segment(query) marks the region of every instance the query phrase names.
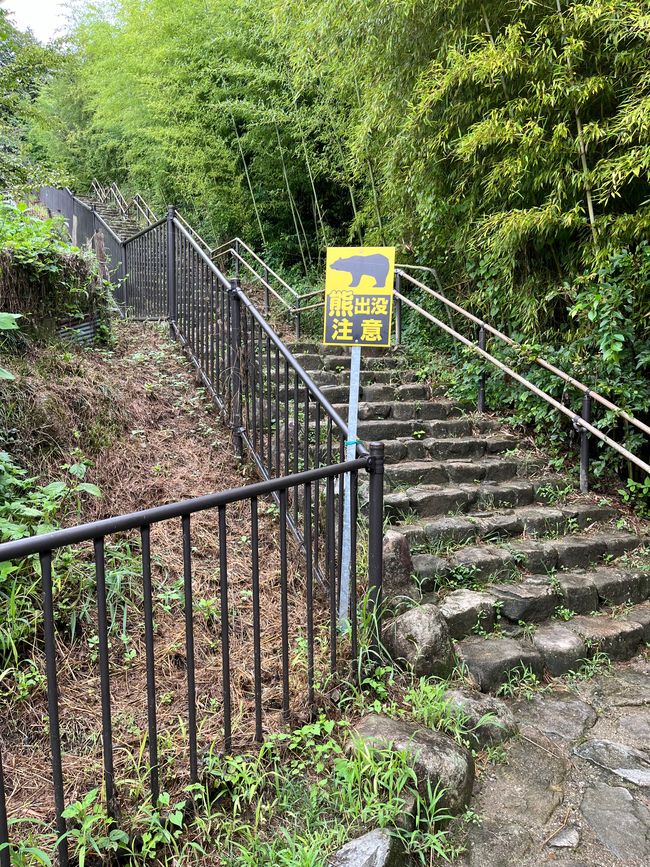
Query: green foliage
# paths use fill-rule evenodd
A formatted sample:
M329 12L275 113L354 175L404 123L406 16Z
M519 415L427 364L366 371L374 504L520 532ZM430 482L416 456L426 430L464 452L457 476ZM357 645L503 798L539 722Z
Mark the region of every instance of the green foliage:
M84 496L98 497L102 494L96 486L83 480L86 465L74 464L67 467L69 477L66 481L58 480L42 485L15 464L8 453L0 451L0 543L56 530L66 516L78 516ZM36 557L20 561L7 561L0 564L0 665L3 669L2 684L11 676L18 694L22 694L39 685L42 680L29 661L23 661L22 646L33 639L42 616L39 566ZM70 634L74 636L77 618L90 620L89 606L93 589L91 564L84 564L77 553L67 549L54 556L55 585L54 591L56 611L69 622ZM110 552L107 576L112 624L123 621L120 604L122 598L120 570L115 568L115 558L120 552L119 546ZM119 583L119 594L114 588Z
M65 835L80 867L84 867L87 861L95 855L102 860L110 858L111 853L115 853L129 842L128 836L122 831L112 826L112 820L99 796L99 790L96 788L91 790L79 801L73 803L63 811L63 817L70 822L71 828Z
M26 142L29 124L33 121L35 112L34 102L43 83L47 80L58 63L58 56L54 49L41 46L31 34L20 31L10 22L8 10L0 8L0 191L27 189L33 184L35 174L42 174L41 170L28 161Z
M434 854L448 860L453 851L445 832L437 829L437 823L448 817L439 804L444 792L437 790L420 795L409 755L402 752L371 747L348 737L348 723L321 718L295 731L271 736L256 755L225 757L212 753L207 757L205 778L202 784L190 788L196 805L194 828L209 829L224 864L235 866L266 864L322 867L331 853L348 839L368 827L381 827L400 837L407 851L424 866ZM401 821L405 809L415 800L416 829L406 832Z
M20 314L13 314L4 312L0 312L0 332L4 332L16 330L19 328L18 321ZM0 380L4 380L13 381L15 378L13 374L4 367L0 366ZM0 347L2 344L2 336L0 333Z
M109 6L81 9L62 66L41 90L30 139L48 162L87 189L92 177L122 182L129 192L142 191L160 208L173 200L215 244L237 234L259 246L290 276L321 274L323 246L339 242L395 243L404 257L436 268L451 297L504 330L524 346L518 353L490 342L489 348L546 391L580 409L580 397L531 361L540 354L632 412L644 413L649 405L650 195L650 43L647 11L643 0L496 0L490 4L469 0L278 0L266 5L247 0L189 0L180 7L171 0L117 0ZM559 448L573 434L568 422L542 402L496 374L488 378L488 406L510 408L516 421L544 429ZM430 361L433 348L444 350L445 366L454 368L457 394L475 401L479 359L451 346L433 326L405 311L404 327L407 346ZM639 439L607 413L596 413L596 422L638 451ZM594 469L599 474L614 459L598 444Z
M96 314L106 327L109 322L110 301L108 288L99 275L97 261L91 253L72 246L66 239L65 227L61 218L41 219L31 214L25 204L1 203L0 208L0 306L24 317L23 327L45 327L52 321L57 322Z

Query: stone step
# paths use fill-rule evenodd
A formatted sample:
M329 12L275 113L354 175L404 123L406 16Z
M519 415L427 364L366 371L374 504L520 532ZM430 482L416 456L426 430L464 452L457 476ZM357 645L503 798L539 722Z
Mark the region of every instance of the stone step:
M449 419L428 421L424 420L402 419L379 419L359 422L359 438L366 440L378 440L383 441L401 438L414 439L421 442L433 437L441 437L452 436L456 437L469 436L472 432L472 422L468 419Z
M410 383L416 380L415 371L393 367L391 369L379 370L372 369L361 370L361 385ZM317 370L309 374L319 386L326 385L349 385L349 375L346 371L338 372L331 370Z
M385 443L385 458L387 464L394 464L401 461L444 460L471 460L492 454L500 454L515 448L519 442L515 436L493 430L484 432L484 436L472 435L472 424L468 419L463 424L451 429L446 425L438 426L434 436L422 438L405 437ZM460 426L461 434L454 433Z
M505 481L517 476L522 465L517 459L504 457L484 457L473 460L425 461L404 461L388 465L385 472L385 477L388 490L400 487L432 484L443 485L450 483L468 483L482 481Z
M545 492L562 485L563 481L555 478L547 478L536 481L520 479L503 482L486 482L475 484L441 485L421 485L403 491L387 494L385 498L386 514L394 520L401 521L401 515L410 515L414 513L423 517L448 515L453 512L483 511L504 508L513 508L530 505L534 502L540 489Z
M515 538L524 535L531 540L541 536L565 534L611 520L617 513L612 507L591 503L576 502L552 506L542 504L512 509L488 511L469 515L440 518L394 527L408 538L410 547L415 553L436 552L472 542L492 542L502 539ZM385 469L390 474L392 465Z
M579 534L544 540L518 540L501 545L466 546L444 557L425 553L413 555L413 568L423 590L427 591L451 582L469 587L486 586L493 595L504 600L504 613L508 611L507 597L517 598L520 593L529 594L531 582L522 590L514 589L509 585L494 585L489 582L516 582L514 587L522 587L521 580L524 571L535 576L544 576L542 581L535 577L531 613L514 603L515 620L543 620L549 615L535 607L537 597L545 596L545 588L551 583L559 589L554 576L556 572L559 578L566 570L588 569L592 566L618 557L637 548L642 542L636 534L614 531L593 533Z
M428 401L424 402L393 399L389 401L360 401L358 417L360 421L393 419L398 420L442 420L462 415L460 409L450 401ZM336 402L333 407L344 419L348 417L349 406L347 402ZM315 415L316 408L314 404L310 408L311 418Z
M428 401L431 396L426 386L418 383L396 384L372 384L360 388L360 400L367 402L388 402ZM347 402L349 394L349 384L347 385L324 385L321 389L324 395L333 403L342 403Z
M541 680L546 675L559 676L578 669L583 661L590 659L599 651L614 660L628 659L638 651L641 645L650 641L650 603L643 602L632 606L621 615L613 613L574 617L566 622L555 621L543 623L528 638L496 637L487 639L480 636L467 637L457 642L456 649L460 662L483 692L497 692L507 682L515 683L525 668Z

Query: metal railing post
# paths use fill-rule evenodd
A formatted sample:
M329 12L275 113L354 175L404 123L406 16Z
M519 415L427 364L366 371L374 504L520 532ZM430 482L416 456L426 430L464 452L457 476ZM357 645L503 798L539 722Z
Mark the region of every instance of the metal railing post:
M264 278L265 284L264 288L265 292L264 299L264 315L268 318L270 307L269 278L269 270L265 265L264 272Z
M296 299L295 322L295 335L298 340L301 336L301 301L300 297Z
M478 412L484 412L486 407L485 393L486 377L486 371L484 363L480 369L478 385L477 408ZM484 325L482 324L479 329L478 340L478 345L481 350L485 351L486 341L486 334Z
M240 460L243 456L242 418L242 381L241 350L241 306L238 291L238 279L234 279L230 286L231 322L231 354L232 374L231 379L232 395L231 410L232 414L233 446L236 458Z
M8 818L7 818L2 757L2 752L0 747L0 846L4 847L0 852L0 867L10 867L11 861L9 845Z
M401 303L399 298L394 298L395 332L395 343L399 346L402 342L402 312ZM395 278L395 290L401 294L401 274L396 271Z
M368 470L370 478L369 483L369 518L368 583L369 592L368 609L372 622L373 635L370 647L371 658L378 659L381 635L383 564L384 460L384 443L371 443L369 447L369 455Z
M126 317L128 302L128 291L127 268L127 243L123 241L122 246L122 287L123 295L124 313Z
M176 269L175 228L174 222L175 216L175 206L169 205L167 215L167 280L168 302L168 316L170 324L170 331L173 337L174 331L173 325L176 323L177 315Z
M580 436L580 489L581 493L587 493L589 489L589 471L590 449L589 432L581 427ZM591 396L588 391L583 396L582 409L581 418L588 423L591 423Z
M239 280L240 274L240 263L239 259L240 251L239 241L238 238L235 242L235 278Z

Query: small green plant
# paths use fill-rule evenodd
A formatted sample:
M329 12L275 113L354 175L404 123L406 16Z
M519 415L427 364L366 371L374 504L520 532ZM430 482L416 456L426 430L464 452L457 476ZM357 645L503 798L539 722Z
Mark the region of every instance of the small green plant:
M610 657L605 653L601 651L596 651L591 657L579 660L579 668L569 671L566 676L569 682L573 682L581 680L587 680L592 678L599 674L610 672L612 665Z
M487 760L492 764L508 764L508 754L503 745L488 745L485 750Z
M521 630L522 637L531 640L534 636L537 629L537 624L520 620L519 619L518 625Z
M540 683L538 678L531 668L521 662L508 672L506 681L501 685L497 691L497 696L516 697L527 699L531 699L540 689Z
M628 477L626 486L618 491L624 503L629 504L638 516L646 518L650 517L650 476L648 476L641 482Z
M20 314L14 314L0 311L0 347L2 346L1 337L2 332L5 332L19 330L18 321L21 317ZM15 379L14 374L0 365L0 380L11 381Z
M554 618L565 622L570 620L578 613L565 606L558 606L554 613Z
M127 849L129 842L128 835L123 831L113 827L105 806L101 801L98 787L87 792L83 799L72 804L63 811L63 817L70 822L71 827L66 836L80 867L84 867L86 860L94 855L101 859Z
M413 431L413 438L417 440L420 440L426 437L427 433L427 431L422 429L418 429Z

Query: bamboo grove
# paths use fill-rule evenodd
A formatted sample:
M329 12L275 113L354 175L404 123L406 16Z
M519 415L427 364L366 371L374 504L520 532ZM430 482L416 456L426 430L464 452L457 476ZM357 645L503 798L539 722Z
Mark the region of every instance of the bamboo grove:
M109 0L77 8L71 36L60 45L58 68L38 95L26 145L34 157L81 191L95 177L147 195L159 208L173 201L216 243L238 234L261 248L279 265L292 266L296 284L317 272L325 245L333 243L395 243L401 259L435 266L452 296L520 339L552 347L558 361L589 372L608 384L615 398L631 408L647 408L648 396L642 386L650 360L650 247L650 9L644 0L271 0Z

